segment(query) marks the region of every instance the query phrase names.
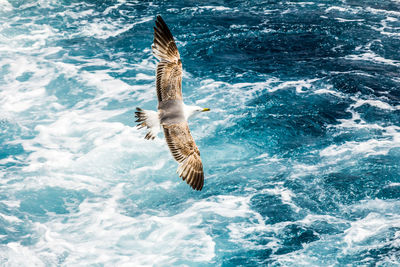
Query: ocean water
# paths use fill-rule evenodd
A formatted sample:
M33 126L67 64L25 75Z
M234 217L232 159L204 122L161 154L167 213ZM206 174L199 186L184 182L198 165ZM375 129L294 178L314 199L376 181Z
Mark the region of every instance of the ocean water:
M399 266L400 259L400 1L381 0L233 1L95 1L0 0L0 266L330 266L357 265ZM134 108L156 109L155 78L156 59L151 54L153 27L157 13L162 15L175 37L184 67L183 90L186 103L211 108L211 112L198 116L190 122L191 131L201 152L206 179L202 192L194 191L177 177L175 164L161 134L155 141L144 140L145 132L135 129Z

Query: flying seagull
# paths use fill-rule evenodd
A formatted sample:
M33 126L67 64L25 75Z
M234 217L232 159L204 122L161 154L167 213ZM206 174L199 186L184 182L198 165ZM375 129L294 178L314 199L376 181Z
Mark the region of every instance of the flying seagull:
M204 176L203 167L200 156L200 152L190 132L188 125L188 119L194 115L203 112L211 110L197 106L191 106L183 104L182 93L182 64L178 50L173 37L168 27L161 16L157 16L154 29L154 38L152 48L153 55L159 60L156 71L156 88L158 100L158 111L144 110L138 107L135 113L139 128L147 127L148 131L144 139L154 139L162 126L167 144L174 158L179 164L177 171L178 175L190 185L194 190L202 190L204 182Z

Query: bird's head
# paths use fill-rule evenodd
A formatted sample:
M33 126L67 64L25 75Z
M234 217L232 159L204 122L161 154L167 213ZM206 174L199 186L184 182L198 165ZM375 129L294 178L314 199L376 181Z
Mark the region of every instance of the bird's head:
M210 109L208 108L204 108L197 106L186 106L185 109L186 109L185 112L187 115L186 114L187 118L187 119L193 116L203 112L210 111Z

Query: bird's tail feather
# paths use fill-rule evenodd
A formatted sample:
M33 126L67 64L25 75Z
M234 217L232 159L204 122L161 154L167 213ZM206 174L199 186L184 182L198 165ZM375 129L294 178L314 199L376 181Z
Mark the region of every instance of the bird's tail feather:
M141 129L145 127L149 130L145 136L145 139L149 140L152 139L152 141L156 137L160 127L158 116L157 112L148 110L144 110L138 107L136 109L135 115L138 129Z

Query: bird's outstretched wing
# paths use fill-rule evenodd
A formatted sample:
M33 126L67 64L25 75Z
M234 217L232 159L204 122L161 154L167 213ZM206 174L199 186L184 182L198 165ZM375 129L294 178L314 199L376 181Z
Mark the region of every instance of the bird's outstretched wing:
M194 141L193 137L191 136L189 128L187 122L183 122L178 124L166 125L163 126L166 140L172 154L176 161L178 161L179 165L177 172L182 179L186 181L193 189L198 190L202 190L204 182L204 177L203 168L200 156L200 152Z
M166 24L161 16L157 16L156 25L154 28L154 39L152 47L153 53L160 61L157 66L156 81L157 94L159 103L163 102L166 103L170 100L182 100L182 90L181 86L182 80L182 65L179 53L172 35ZM178 172L179 176L189 184L194 190L200 190L203 188L204 178L203 168L198 147L197 147L193 138L190 133L187 121L183 121L163 124L165 138L173 157L179 163Z
M154 38L152 48L153 53L156 58L160 60L157 66L156 77L156 84L158 100L159 102L169 100L182 100L182 92L181 88L182 76L182 65L179 53L172 35L168 27L161 16L157 16L156 25L154 28Z

